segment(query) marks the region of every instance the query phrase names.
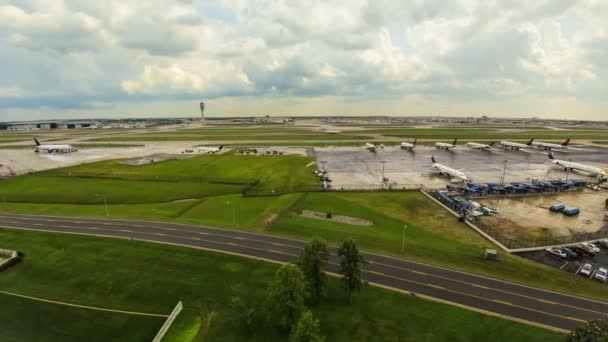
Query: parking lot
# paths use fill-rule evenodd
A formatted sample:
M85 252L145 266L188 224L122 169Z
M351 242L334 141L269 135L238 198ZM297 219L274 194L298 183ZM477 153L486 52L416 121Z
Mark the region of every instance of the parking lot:
M582 267L586 263L592 264L592 271L588 278L595 281L601 281L594 278L596 273L600 267L608 268L608 249L598 244L594 244L599 247L600 252L594 255L584 255L577 258L563 258L550 254L545 251L536 251L516 253L518 255L562 270L568 272L583 276L580 272ZM605 284L608 279L603 281Z
M461 145L450 151L420 146L413 151L402 150L398 147L387 147L375 153L362 147L343 147L315 148L316 161L328 171L334 188L359 186L364 187L381 184L383 174L388 180L387 185L396 188L403 186L421 185L432 188L443 188L449 181L449 177L437 176L431 169L431 156L435 156L438 163L461 170L475 182L498 182L504 173L505 182L520 181L574 178L586 180L595 179L583 173L576 172L567 174L560 169L551 167L548 161L547 152L534 149L515 151L496 149L485 151L471 149ZM562 151L554 151L556 158L574 161L606 168L605 162L608 158L608 149L579 147L575 147Z

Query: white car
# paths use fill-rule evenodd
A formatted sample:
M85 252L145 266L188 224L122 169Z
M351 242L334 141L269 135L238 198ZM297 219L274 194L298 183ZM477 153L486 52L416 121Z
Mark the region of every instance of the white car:
M590 252L595 254L600 253L600 248L595 245L591 243L583 242L582 244L581 242L581 247L589 251Z
M581 267L580 274L584 276L589 277L591 276L593 270L593 266L591 264L587 263L586 263Z
M566 259L567 257L566 253L563 251L561 249L552 247L553 248L549 248L545 249L545 252L550 255L552 255L559 258Z
M608 269L604 268L605 267L600 267L596 273L595 276L595 278L605 283L608 277Z

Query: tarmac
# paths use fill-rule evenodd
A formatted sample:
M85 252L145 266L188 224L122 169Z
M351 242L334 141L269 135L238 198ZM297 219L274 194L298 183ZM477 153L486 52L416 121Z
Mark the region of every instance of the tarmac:
M364 272L364 278L373 285L423 298L472 310L483 313L562 332L566 332L583 324L589 320L605 318L608 313L608 303L564 294L450 269L372 253L362 252L369 263ZM12 214L0 212L0 221L4 227L11 229L34 230L47 232L89 235L137 240L176 245L238 255L278 263L296 262L305 241L250 232L174 223L94 218ZM338 260L335 247L331 247L331 256L326 270L331 274L338 273Z
M359 187L364 189L381 184L383 176L389 179L387 185L393 188L419 186L433 189L442 188L450 181L450 177L436 175L431 167L431 157L435 156L436 162L462 171L475 182L500 182L504 172L504 182L523 182L537 179L541 180L574 178L585 180L597 181L596 177L580 172L566 172L551 165L546 152L532 148L525 150L513 151L496 148L487 151L471 149L465 146L458 146L452 150L441 150L431 147L419 146L413 151L402 150L398 147L388 147L372 152L363 147L348 147L314 148L318 165L328 171L334 189ZM608 149L580 147L572 147L566 150L553 151L556 158L604 168L608 159Z

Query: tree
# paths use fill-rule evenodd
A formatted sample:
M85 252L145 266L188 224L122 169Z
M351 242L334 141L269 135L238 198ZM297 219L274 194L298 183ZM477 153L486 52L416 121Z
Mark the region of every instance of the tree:
M311 311L306 310L301 316L296 325L293 329L290 338L290 342L324 342L326 338L320 335L319 323L318 319L315 319Z
M363 269L367 263L364 258L360 253L356 244L352 239L344 242L338 250L338 254L341 258L340 263L340 272L343 276L341 281L342 285L348 292L348 300L350 304L353 291L359 291L365 282L362 278L362 273Z
M279 329L287 331L291 329L296 323L300 315L304 308L305 291L304 276L301 270L295 264L285 264L276 272L274 278L267 291L266 306L269 322L276 325Z
M306 245L300 255L300 259L298 265L303 272L306 283L306 290L311 303L316 304L319 302L327 281L327 277L323 269L326 264L327 264L329 256L329 250L326 241L321 238L315 237Z
M567 342L604 342L608 341L608 320L591 320L586 324L575 329L571 333L568 337Z

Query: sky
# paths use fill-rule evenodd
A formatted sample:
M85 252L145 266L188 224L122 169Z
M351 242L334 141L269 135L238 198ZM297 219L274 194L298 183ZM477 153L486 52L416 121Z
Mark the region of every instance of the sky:
M356 0L344 1L322 0L255 0L140 0L0 0L0 121L46 119L196 116L199 101L206 101L206 116L406 115L532 117L608 120L608 0L508 0L494 1L448 0Z

